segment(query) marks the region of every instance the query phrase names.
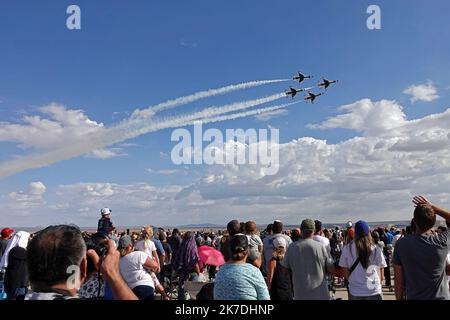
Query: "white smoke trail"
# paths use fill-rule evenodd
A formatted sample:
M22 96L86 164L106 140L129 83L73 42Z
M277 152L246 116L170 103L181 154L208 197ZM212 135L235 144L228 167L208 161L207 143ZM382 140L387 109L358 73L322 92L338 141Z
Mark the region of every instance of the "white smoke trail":
M273 112L273 111L286 108L292 105L300 103L301 102L297 101L295 102L289 103L271 107L262 108L244 112L237 113L233 113L228 115L220 116L209 118L207 118L200 120L202 123L210 123L224 121L233 120L239 118L246 117L263 114L264 113ZM199 120L195 120L190 123L186 124L188 125L193 124Z
M158 104L142 110L138 110L132 113L132 117L148 118L159 112L173 108L182 105L186 104L191 103L198 100L218 95L221 95L235 91L248 89L254 87L288 81L291 79L277 79L275 80L265 80L246 82L238 84L233 85L229 85L224 87L202 91L189 95L181 97Z
M267 97L225 105L220 107L210 107L198 112L193 113L178 117L169 118L156 121L151 119L132 119L123 122L116 126L105 130L99 133L88 135L82 141L54 150L38 155L33 155L25 157L19 157L7 162L0 164L0 178L4 178L13 174L30 169L44 167L57 162L67 160L93 151L102 148L148 133L163 129L184 126L199 120L219 116L228 113L250 108L279 99L285 96L284 92Z

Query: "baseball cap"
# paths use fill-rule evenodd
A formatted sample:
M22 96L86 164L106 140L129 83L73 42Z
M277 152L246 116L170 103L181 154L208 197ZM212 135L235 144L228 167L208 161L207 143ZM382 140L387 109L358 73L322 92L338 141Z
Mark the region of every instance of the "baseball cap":
M131 237L128 235L124 235L119 239L118 248L119 249L123 249L129 246L132 242Z
M10 228L5 228L1 230L1 236L5 238L10 236L10 235L14 233L14 230Z
M275 237L277 238L273 239L273 244L274 248L279 248L281 247L286 248L287 244L285 239L282 237Z
M310 219L304 219L301 224L301 229L305 231L310 231L314 232L315 230L315 224L314 220Z
M370 230L368 223L365 221L361 220L357 222L356 221L355 228L355 233L360 236L365 236L369 234Z
M111 214L112 210L107 207L105 207L101 209L101 213L102 215L106 215Z

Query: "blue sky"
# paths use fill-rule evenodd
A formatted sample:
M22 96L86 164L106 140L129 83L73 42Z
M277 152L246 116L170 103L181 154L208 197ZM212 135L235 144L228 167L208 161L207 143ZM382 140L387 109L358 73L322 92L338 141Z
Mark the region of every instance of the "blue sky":
M69 110L83 109L83 114L91 120L109 126L128 117L137 108L142 109L166 100L208 89L253 80L289 78L298 70L315 75L314 84L321 75L340 80L339 84L331 89L312 106L303 103L290 107L288 113L263 121L251 117L207 125L222 130L229 128L265 128L269 125L280 129L280 144L304 137L326 140L329 145L339 144L358 136L367 136L363 129L348 124L320 130L308 127L340 114L339 106L352 104L365 98L375 102L384 99L397 102L409 120L443 112L448 108L450 59L450 23L446 14L450 9L449 1L275 1L135 1L128 3L121 1L19 1L0 3L0 119L3 124L23 124L23 117L41 115L39 108L54 102ZM219 167L212 172L203 166L175 167L167 156L175 144L170 141L171 128L128 140L126 145L116 145L118 156L105 159L81 156L38 169L28 170L0 180L0 201L12 212L0 224L18 215L18 224L50 223L54 221L71 221L85 225L94 224L101 206L115 204L122 212L127 210L127 202L109 204L111 195L98 197L98 208L91 201L79 215L60 187L94 183L107 183L121 186L145 183L156 188L185 187L194 184L209 174L221 175ZM259 215L259 206L243 214L241 206L235 214L227 205L239 198L237 194L205 207L196 207L191 203L214 201L202 195L199 187L200 198L189 203L157 199L117 218L120 223L149 219L167 225L173 218L185 223L207 219L221 224L234 215L266 222L278 215L291 222L297 222L303 214L288 207L279 210L268 205L261 207L274 214ZM281 92L294 83L284 82L198 101L167 112L167 116L191 112L209 106L250 99ZM5 138L0 135L0 161L7 161L18 155L41 153L48 149L29 145L24 149L16 139ZM411 96L402 92L409 87L429 84L436 89L439 98L411 102ZM366 26L367 8L371 4L380 5L382 15L382 30L368 30ZM40 199L27 206L15 206L17 196L35 192L29 185L40 181L45 187ZM65 10L72 3L81 7L81 30L67 30ZM326 208L316 208L324 220L348 220L358 213L348 213L349 217L344 217L342 207L328 208L331 212L340 211L341 215L327 215ZM368 219L389 218L375 212L372 202L368 201ZM152 214L167 206L174 212L169 218ZM433 174L446 174L447 162L443 161ZM174 174L148 172L148 168L155 170L179 170ZM405 197L394 208L406 208L410 198ZM301 200L317 202L300 196L285 201L293 204ZM244 199L252 204L265 203L260 197ZM274 186L259 185L262 194ZM192 207L188 217L176 214ZM227 214L215 216L212 207ZM401 218L408 218L408 211L397 214ZM210 185L211 189L221 190L222 185ZM154 207L159 201L165 201L164 207ZM65 208L60 210L48 209L58 205ZM366 161L361 167L370 166ZM411 185L422 183L414 180Z

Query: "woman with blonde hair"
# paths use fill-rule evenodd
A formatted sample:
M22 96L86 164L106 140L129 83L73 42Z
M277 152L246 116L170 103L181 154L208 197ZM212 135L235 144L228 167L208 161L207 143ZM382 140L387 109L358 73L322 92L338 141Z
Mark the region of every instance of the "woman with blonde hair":
M152 259L146 253L139 251L134 251L132 241L130 235L125 235L120 238L118 246L121 258L120 257L119 265L120 273L127 284L130 288L140 300L153 300L154 298L155 289L158 283L155 283L152 273L159 268L159 263Z
M156 247L154 243L151 239L153 235L153 228L149 226L144 226L141 231L141 240L137 241L135 245L135 249L138 251L142 251L146 253L147 253L148 256L154 260L160 265L159 258L157 252ZM155 272L157 273L160 271L159 269Z

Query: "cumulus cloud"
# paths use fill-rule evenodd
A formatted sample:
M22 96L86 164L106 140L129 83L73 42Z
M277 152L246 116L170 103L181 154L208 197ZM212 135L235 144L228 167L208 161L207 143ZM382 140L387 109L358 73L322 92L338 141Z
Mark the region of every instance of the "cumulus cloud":
M235 205L243 205L261 203L268 204L260 208L272 212L288 212L292 215L303 205L316 215L323 215L329 221L343 221L358 212L377 220L400 218L406 219L411 215L410 198L415 192L436 193L436 187L431 181L444 182L450 180L450 153L448 148L450 140L450 110L415 120L408 120L400 105L394 101L373 101L365 99L338 109L343 113L311 127L320 129L337 128L345 128L359 131L362 135L334 144L310 137L301 138L279 145L280 160L278 173L270 176L264 173L264 168L258 165L239 165L210 167L201 181L184 189L179 195L185 196L197 191L204 199L219 202L229 202L232 198ZM450 202L450 195L441 184L439 190L440 198Z
M103 123L99 123L90 119L81 109L68 109L60 104L52 103L38 109L40 115L23 115L21 123L0 122L0 141L16 142L21 149L33 149L43 151L62 147L82 141L89 135L95 133L99 133L105 130ZM88 157L103 159L126 155L116 148L100 149L91 152Z
M403 93L411 96L410 100L413 103L417 101L431 102L439 98L439 96L437 90L432 81L428 81L426 84L414 85L411 86L404 90Z
M23 116L21 123L0 122L0 141L10 141L17 142L21 148L33 148L43 150L66 145L79 140L88 134L100 131L104 129L103 124L91 120L86 116L82 110L68 110L62 105L54 103L38 109L41 115L28 116Z
M396 101L383 100L374 102L369 99L363 99L354 103L340 107L338 110L345 113L330 118L321 124L315 124L309 125L310 128L317 129L323 129L342 128L354 130L362 133L366 136L371 136L388 135L392 133L391 130L406 124L406 116L403 111L403 109Z
M28 187L28 191L24 191L12 192L7 195L11 201L8 205L21 209L28 209L41 206L45 203L43 196L46 191L46 187L43 182L37 181L39 182L31 182Z
M224 223L233 218L244 220L255 220L260 223L267 223L278 217L287 223L298 223L305 217L318 218L328 222L342 222L352 219L363 218L370 221L391 220L408 220L412 215L411 197L418 193L427 194L434 202L448 206L450 199L450 109L413 120L408 119L401 105L395 101L365 99L340 107L337 115L310 127L322 130L345 128L355 131L357 135L349 139L334 143L312 137L302 137L279 145L279 171L273 175L268 175L263 165L217 165L205 167L201 178L189 185L156 186L145 183L120 184L104 182L79 183L59 186L56 191L55 209L60 217L71 217L80 223L95 225L101 206L113 207L113 219L119 225L140 225L144 224L177 225L188 223ZM241 143L235 143L237 152L246 152L251 146ZM39 193L43 189L35 185L26 194ZM232 142L225 142L222 150L229 150L226 145ZM149 172L159 172L151 168ZM54 216L48 218L51 223Z

